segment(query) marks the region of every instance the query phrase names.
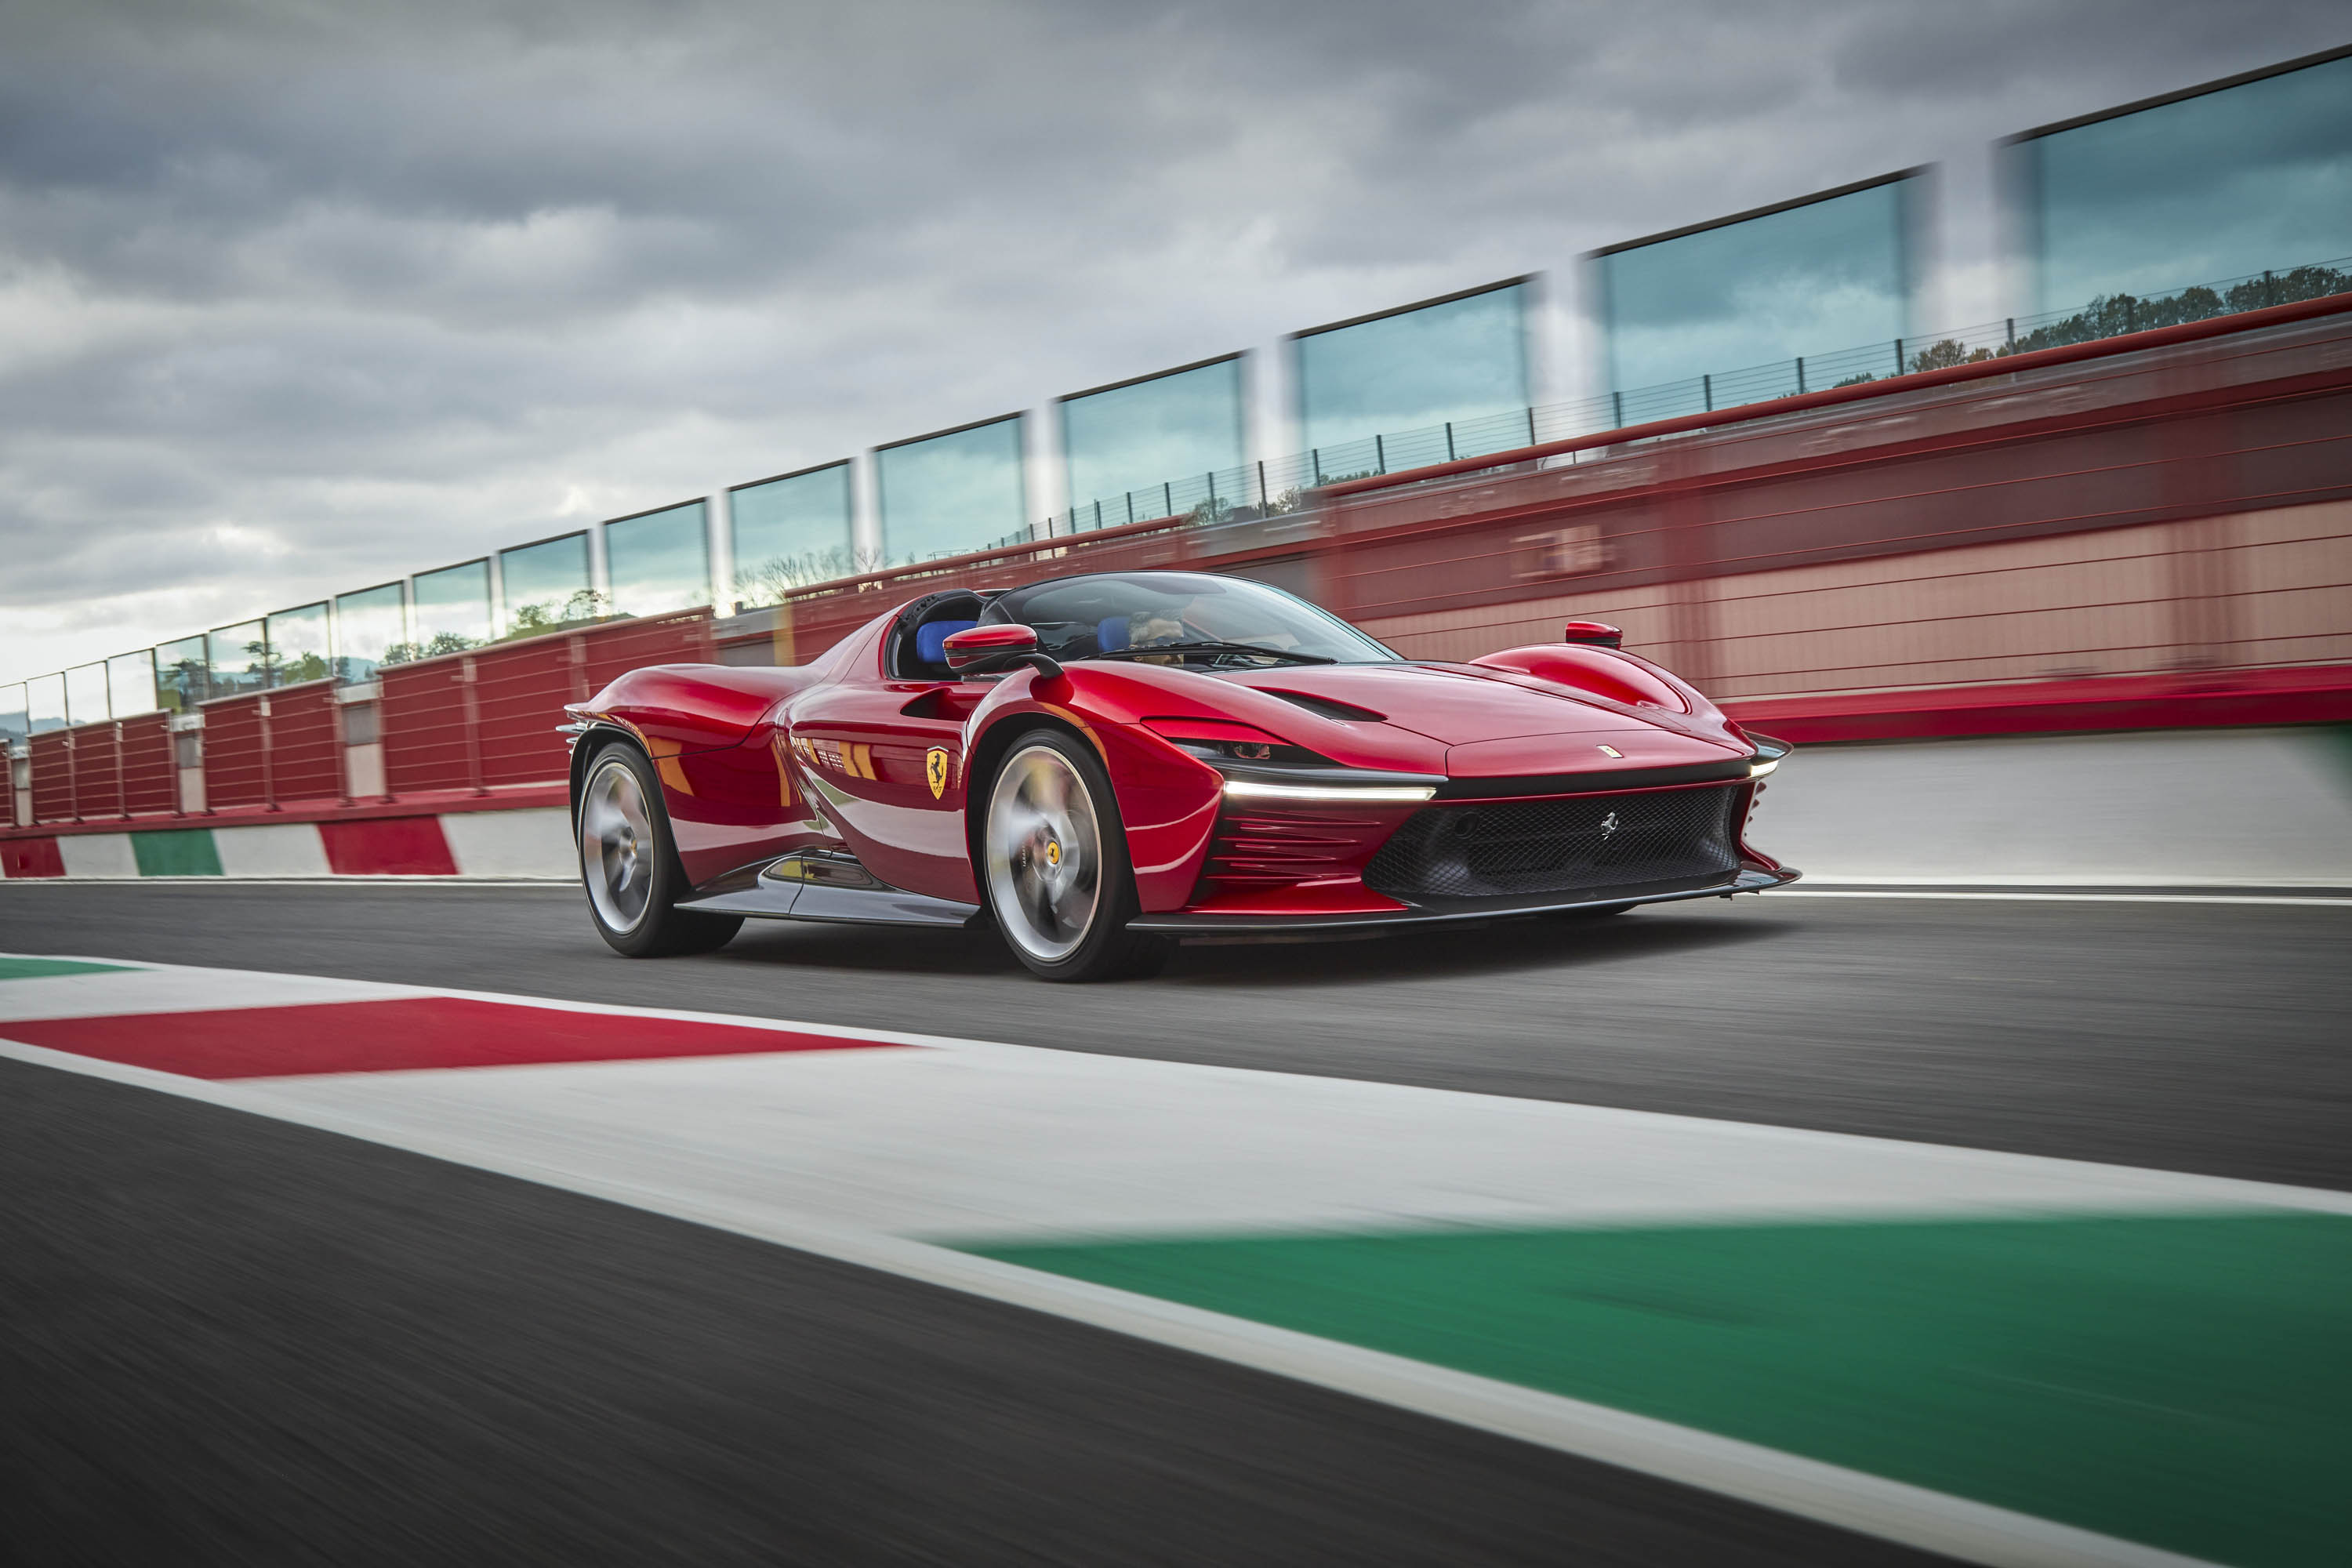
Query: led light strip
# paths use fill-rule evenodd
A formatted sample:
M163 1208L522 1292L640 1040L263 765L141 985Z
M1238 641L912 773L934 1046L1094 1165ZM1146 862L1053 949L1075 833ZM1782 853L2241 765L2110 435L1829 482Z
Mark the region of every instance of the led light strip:
M1223 794L1232 796L1374 804L1418 804L1433 796L1434 786L1360 785L1303 785L1228 779L1223 785Z

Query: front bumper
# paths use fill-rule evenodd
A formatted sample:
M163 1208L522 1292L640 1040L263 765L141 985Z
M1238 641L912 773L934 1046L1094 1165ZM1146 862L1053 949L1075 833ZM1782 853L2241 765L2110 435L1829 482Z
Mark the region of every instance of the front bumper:
M1663 887L1657 884L1617 889L1587 889L1569 897L1555 895L1457 900L1396 910L1327 914L1276 915L1176 912L1140 915L1129 922L1129 931L1190 936L1261 934L1384 928L1486 920L1633 904L1671 901L1761 891L1797 881L1801 873L1788 868L1768 870L1753 867L1691 887Z

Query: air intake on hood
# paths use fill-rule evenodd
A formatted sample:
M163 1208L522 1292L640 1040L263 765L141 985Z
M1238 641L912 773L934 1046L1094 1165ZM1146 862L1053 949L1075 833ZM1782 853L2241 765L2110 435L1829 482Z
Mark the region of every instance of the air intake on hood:
M1351 721L1384 721L1387 715L1328 698L1278 689L1260 687L1260 690L1328 719Z

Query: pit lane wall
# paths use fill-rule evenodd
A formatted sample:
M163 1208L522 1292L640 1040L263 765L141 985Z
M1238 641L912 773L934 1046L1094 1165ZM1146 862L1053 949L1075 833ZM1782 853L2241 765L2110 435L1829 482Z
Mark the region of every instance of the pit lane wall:
M628 667L678 659L803 662L888 605L943 586L996 587L1076 570L1189 567L1255 575L1316 598L1412 658L1456 658L1553 637L1570 617L1618 623L1632 647L1690 676L1744 723L1805 747L1768 797L1758 841L1823 880L2352 885L2343 734L2352 722L2352 297L1892 380L1335 487L1296 510L1166 519L914 565L795 592L783 605L713 624L708 611L587 628L387 669L374 688L296 687L33 738L0 810L1 875L565 875L559 710Z

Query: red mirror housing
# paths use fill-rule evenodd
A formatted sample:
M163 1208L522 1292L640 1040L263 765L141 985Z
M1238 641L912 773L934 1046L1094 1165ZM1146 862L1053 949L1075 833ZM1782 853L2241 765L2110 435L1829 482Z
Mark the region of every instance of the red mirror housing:
M1022 655L1037 653L1039 641L1035 628L1024 625L999 624L975 626L949 636L941 646L950 668L960 675L970 671L977 673L980 667L1001 668Z
M1580 620L1567 622L1562 640L1570 644L1595 645L1611 647L1622 647L1622 634L1619 627L1600 622Z

